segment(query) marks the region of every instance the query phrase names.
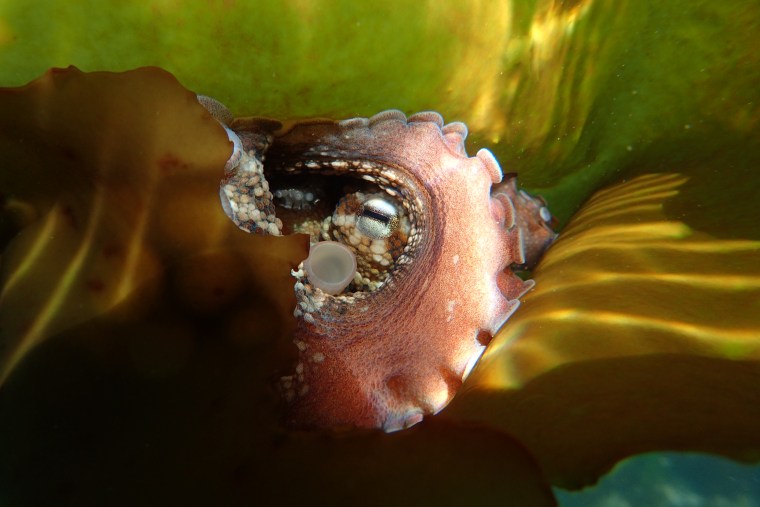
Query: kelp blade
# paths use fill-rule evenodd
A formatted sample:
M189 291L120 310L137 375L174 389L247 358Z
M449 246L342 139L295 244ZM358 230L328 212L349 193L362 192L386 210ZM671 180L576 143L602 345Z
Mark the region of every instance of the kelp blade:
M731 201L732 193L723 192L715 199L712 172L692 167L689 176L676 173L646 173L598 192L575 216L534 272L537 287L524 298L523 305L493 342L461 392L442 417L486 422L519 438L537 458L554 484L573 487L589 484L621 458L637 453L665 449L711 452L749 461L760 458L760 319L760 235L741 217L723 225L721 237L704 231L715 228L715 223L708 223L694 201ZM723 160L702 161L704 168L728 162L753 164L744 153L726 150ZM746 214L753 203L743 202Z

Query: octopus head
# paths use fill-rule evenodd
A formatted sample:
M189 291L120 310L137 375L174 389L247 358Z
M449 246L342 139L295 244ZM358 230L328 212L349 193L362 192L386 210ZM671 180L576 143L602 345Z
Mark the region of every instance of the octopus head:
M425 112L408 117L394 109L371 117L339 121L317 120L288 124L266 119L233 119L226 107L204 96L199 99L227 131L234 148L219 189L224 211L238 227L252 234L307 234L311 243L309 257L293 272L297 303L294 314L298 322L294 341L300 357L293 373L281 379L282 392L289 405L288 423L300 427L354 426L398 431L442 409L452 398L494 334L518 306L518 298L533 285L516 276L510 266L522 268L533 263L554 237L543 202L517 190L514 175L505 181L497 160L485 149L468 158L464 144L468 129L461 123L445 124L439 113Z

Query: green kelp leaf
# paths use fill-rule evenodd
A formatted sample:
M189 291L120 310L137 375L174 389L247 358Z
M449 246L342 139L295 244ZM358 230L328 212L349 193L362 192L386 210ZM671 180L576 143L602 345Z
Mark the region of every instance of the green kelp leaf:
M448 121L466 121L472 135L471 154L483 145L492 149L508 172L519 172L523 184L544 194L563 225L600 184L608 184L643 151L663 138L674 139L713 120L729 130L747 132L755 127L760 102L756 84L759 80L760 3L735 0L717 2L622 0L613 3L588 0L473 0L466 2L385 2L270 0L251 2L188 0L104 3L93 0L54 3L5 0L0 6L0 85L21 85L52 67L74 64L85 70L124 70L144 65L158 65L170 71L188 88L220 99L238 116L263 115L284 119L317 116L344 118L398 107L408 113L429 109L439 110Z
M5 64L0 71L0 83L23 84L50 67L74 64L86 70L124 70L143 65L157 65L170 71L190 89L218 98L239 116L262 115L284 118L332 115L338 116L369 115L393 107L413 111L443 107L443 114L459 116L470 109L491 109L502 87L498 79L504 47L511 33L511 5L500 0L480 0L462 3L388 1L384 2L269 0L242 2L187 0L106 4L93 0L86 0L55 5L9 0L0 5L4 37L0 38L0 58Z
M734 0L720 3L679 1L630 0L616 1L538 1L525 30L514 30L518 36L511 38L505 64L503 95L499 109L504 119L499 143L494 149L504 166L519 173L522 183L544 195L563 225L591 194L603 185L615 182L626 168L637 163L655 145L688 152L695 146L714 144L712 125L741 137L757 130L760 107L757 83L760 78L760 57L753 49L760 41L760 4Z
M597 192L574 217L535 270L536 288L524 297L523 305L493 342L460 393L442 416L447 419L477 420L499 428L520 439L535 456L554 484L576 488L593 482L618 460L635 453L665 449L713 452L739 459L760 460L760 279L760 227L749 230L744 219L723 215L723 230L750 233L750 237L719 237L694 227L704 225L695 202L724 203L711 209L720 214L731 197L730 188L744 185L743 179L716 186L714 176L731 162L740 174L742 164L753 165L752 157L731 150L712 160L688 168L691 175L676 173L648 173ZM753 201L734 203L732 212L752 214ZM752 154L752 144L742 144Z
M258 237L240 231L224 214L219 199L219 182L231 147L223 130L171 75L153 67L122 73L82 73L74 69L52 71L24 88L0 90L0 136L3 239L0 318L3 379L0 396L0 505L231 505L315 503L337 505L420 503L491 505L513 499L526 506L554 506L552 492L531 457L507 434L438 422L393 435L380 432L298 433L283 430L277 378L292 369L296 350L292 343L294 296L291 271L307 254L307 237Z

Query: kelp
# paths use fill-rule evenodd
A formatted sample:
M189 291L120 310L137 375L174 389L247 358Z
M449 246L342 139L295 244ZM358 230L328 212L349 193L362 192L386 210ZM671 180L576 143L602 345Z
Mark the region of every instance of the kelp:
M742 0L719 2L668 2L621 0L612 4L591 0L476 0L460 3L388 1L384 2L268 0L253 2L186 0L108 4L90 0L56 4L12 0L0 3L0 82L5 86L22 85L51 68L75 64L83 70L125 70L150 64L167 69L191 90L218 98L239 116L260 115L278 118L367 116L392 107L411 113L428 109L439 110L448 121L463 121L470 127L472 152L483 146L492 149L506 170L520 173L524 185L545 195L562 225L600 185L613 183L616 175L655 142L704 135L703 124L717 119L727 131L750 132L757 128L758 103L755 83L760 79L760 58L755 51L760 5Z
M712 171L690 171L690 176L677 173L647 173L597 192L573 218L534 272L536 287L523 300L522 307L493 341L460 394L441 417L486 422L515 436L531 450L554 484L575 488L589 484L621 458L637 453L666 449L710 452L750 461L760 459L760 441L756 429L760 423L760 269L760 232L757 228L749 238L722 238L687 225L700 224L702 212L691 204L695 201L708 201L713 190ZM706 167L753 164L730 150L722 159L701 161ZM738 204L749 214L750 201Z
M228 230L225 215L217 209L218 166L226 161L231 149L223 132L197 104L194 94L182 88L171 75L157 69L122 74L96 73L85 76L75 69L53 71L24 89L4 90L0 98L2 105L2 147L5 164L0 180L6 210L12 218L12 209L24 209L26 215L3 252L2 323L2 345L0 381L4 380L26 353L48 337L107 312L121 313L122 318L140 318L166 281L164 273L167 260L183 260L190 256L207 255L224 247L218 265L231 264L253 246ZM209 261L204 271L209 279L191 282L212 285L216 278L235 278L234 273L226 273ZM282 254L276 262L296 262L297 254L284 248L255 261L261 264ZM246 279L241 265L240 284Z

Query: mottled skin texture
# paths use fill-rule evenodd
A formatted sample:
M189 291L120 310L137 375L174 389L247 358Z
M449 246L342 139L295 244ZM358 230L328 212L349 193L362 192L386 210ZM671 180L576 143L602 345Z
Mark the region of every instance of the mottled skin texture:
M549 245L553 242L557 235L552 228L554 220L549 212L545 201L539 196L533 196L518 190L516 185L517 175L513 173L505 176L505 181L494 189L494 193L503 193L507 194L515 209L515 216L516 226L521 230L525 261L522 265L513 267L524 269L533 269Z
M468 130L460 122L444 126L440 114L429 112L407 118L399 111L387 111L369 119L304 122L277 136L265 162L286 167L296 161L363 163L385 173L409 204L416 234L411 234L407 255L394 268L386 282L377 290L329 296L312 287L302 273L297 273L298 322L295 340L300 356L294 374L283 379L283 392L289 403L288 424L299 427L365 427L396 431L420 421L424 415L438 412L450 401L486 345L520 303L516 300L533 285L518 278L509 266L525 264L523 234L543 231L542 248L531 248L531 263L554 236L538 212L543 202L520 202L518 217L513 201L519 200L513 176L501 184L502 173L491 153L483 149L474 157L467 157L463 144ZM244 140L258 123L233 122L231 126Z
M483 345L517 306L517 301L506 299L499 288L499 281L509 293L520 294L529 286L504 269L514 262L523 262L517 229L509 229L514 219L508 201L491 199L489 194L496 175L490 154L468 159L462 155L462 131L455 128L446 135L435 122L407 122L394 118L367 126L350 127L320 140L349 159L370 160L398 167L412 178L426 218L419 247L409 268L394 275L393 281L354 305L343 316L329 308L317 313L314 323L299 319L297 335L304 348L300 355L306 392L294 398L291 422L317 426L353 425L397 430L418 421L422 415L439 411L460 387L468 363L482 352Z

